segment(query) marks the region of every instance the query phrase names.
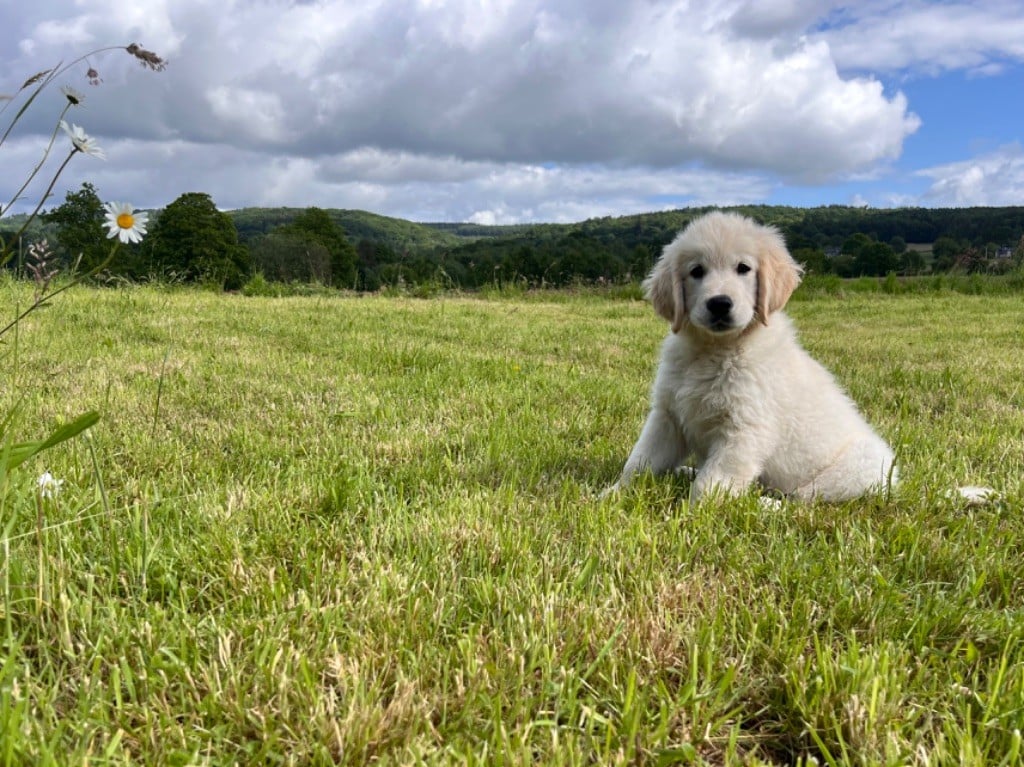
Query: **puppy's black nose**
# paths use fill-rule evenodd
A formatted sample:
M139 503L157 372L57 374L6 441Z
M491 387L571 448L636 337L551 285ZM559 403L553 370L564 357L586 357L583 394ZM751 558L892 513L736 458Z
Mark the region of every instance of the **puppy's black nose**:
M732 299L726 295L717 295L708 299L706 303L707 308L713 318L718 319L726 317L729 313L733 305Z

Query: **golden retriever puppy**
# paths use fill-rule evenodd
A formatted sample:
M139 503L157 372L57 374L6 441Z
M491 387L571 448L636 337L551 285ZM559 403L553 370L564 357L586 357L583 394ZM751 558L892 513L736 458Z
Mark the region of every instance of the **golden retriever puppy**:
M691 502L711 492L738 494L756 482L792 497L841 501L884 488L896 480L893 451L866 422L827 371L800 347L790 321L781 311L799 282L802 269L791 257L778 230L737 214L714 212L693 220L665 249L643 286L656 311L670 323L671 330L663 345L646 423L613 490L626 486L638 471L661 473L679 469L688 457L696 458L696 470L691 489Z

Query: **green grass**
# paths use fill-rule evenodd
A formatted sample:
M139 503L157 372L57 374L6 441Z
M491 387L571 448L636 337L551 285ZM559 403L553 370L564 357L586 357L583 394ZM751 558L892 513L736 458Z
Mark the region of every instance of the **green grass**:
M646 478L614 501L596 497L616 477L642 422L663 324L644 303L585 295L469 298L331 297L252 298L150 288L73 291L29 320L0 350L8 379L0 409L19 403L17 439L36 438L61 421L95 407L104 419L88 433L12 473L1 492L0 764L811 764L1017 764L1024 711L1024 521L1021 516L1024 412L1019 296L849 294L796 302L790 308L806 346L838 376L901 455L904 483L891 497L760 510L754 496L690 508L684 480ZM945 495L966 482L996 486L1000 501L969 510ZM57 499L37 499L34 479L46 469L66 482ZM29 288L1 283L5 306L30 300Z

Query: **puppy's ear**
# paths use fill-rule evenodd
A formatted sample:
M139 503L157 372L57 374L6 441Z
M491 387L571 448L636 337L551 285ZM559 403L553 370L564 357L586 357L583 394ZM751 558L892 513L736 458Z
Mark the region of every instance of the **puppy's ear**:
M682 326L686 311L684 283L679 279L673 264L674 260L663 255L655 265L650 274L643 283L645 294L651 302L656 312L672 324L672 332L677 332Z
M763 238L758 273L758 290L756 312L762 324L767 325L769 315L783 308L800 282L803 269L791 256L786 248L780 233L769 227Z

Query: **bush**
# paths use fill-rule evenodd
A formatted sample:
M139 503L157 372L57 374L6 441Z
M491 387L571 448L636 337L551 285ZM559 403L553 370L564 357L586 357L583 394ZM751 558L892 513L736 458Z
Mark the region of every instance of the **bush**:
M810 298L816 295L842 295L844 280L836 274L810 274L804 278L793 297L798 300Z
M266 297L281 297L280 284L267 281L262 272L256 272L243 286L241 290L243 295L251 297L257 296Z
M883 292L890 294L896 294L904 291L901 284L897 277L895 272L891 271L887 273L882 285Z

